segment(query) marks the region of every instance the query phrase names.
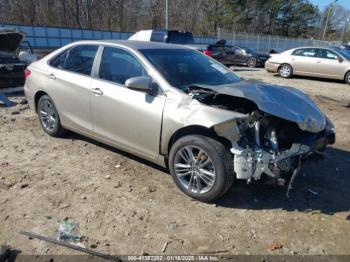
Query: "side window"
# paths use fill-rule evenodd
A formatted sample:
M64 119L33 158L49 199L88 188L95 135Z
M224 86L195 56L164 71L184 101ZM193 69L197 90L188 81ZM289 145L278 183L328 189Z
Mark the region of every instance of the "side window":
M236 47L231 48L233 49L234 54L238 55L243 54L243 51L240 49L242 48Z
M50 61L50 65L57 68L66 70L86 75L90 75L91 73L93 63L98 47L93 45L79 45L68 50L60 54Z
M64 69L67 70L74 72L80 73L86 75L90 75L91 73L93 62L98 48L97 46L87 45L83 45L72 48L69 52L65 62Z
M69 51L70 50L68 50L64 52L55 57L51 60L50 60L49 64L53 67L59 68L60 69L64 69L64 65L67 55Z
M147 72L137 59L129 53L121 49L117 48L109 47L105 47L102 56L99 71L99 78L110 81L120 84L124 84L126 80L132 77L142 76L146 76Z
M299 56L312 57L316 57L317 51L317 49L313 48L307 48L305 49L298 49L294 51L293 51L292 55Z
M210 46L210 49L208 50L212 51L213 55L217 55L223 52L224 50L225 49L221 46Z
M322 58L327 59L336 60L338 59L338 55L335 53L329 50L325 49L319 49L319 57Z

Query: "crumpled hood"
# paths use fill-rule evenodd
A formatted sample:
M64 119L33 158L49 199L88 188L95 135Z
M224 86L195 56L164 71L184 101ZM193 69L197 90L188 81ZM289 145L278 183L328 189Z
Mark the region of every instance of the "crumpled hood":
M306 131L316 133L322 131L326 125L326 118L315 103L306 95L300 91L294 88L275 85L260 82L252 80L244 80L233 84L220 86L208 86L204 87L219 93L245 98L255 103L261 111L265 112L278 117L297 123L300 129Z
M15 52L18 48L21 42L24 37L24 34L19 32L11 31L0 31L0 52L11 52L11 53Z

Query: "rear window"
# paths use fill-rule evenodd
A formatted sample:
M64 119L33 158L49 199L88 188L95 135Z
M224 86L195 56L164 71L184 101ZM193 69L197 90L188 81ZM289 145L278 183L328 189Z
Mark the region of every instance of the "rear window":
M59 69L62 69L90 76L94 60L98 47L94 45L80 45L72 48L60 54L54 58L49 62L50 65Z
M151 40L153 42L165 42L165 38L166 34L165 32L160 32L154 31L153 33L152 31Z
M184 32L173 31L169 31L168 33L168 37L167 41L168 43L183 44L193 44L194 42L192 33L188 32L184 33Z
M314 57L316 57L317 53L317 49L315 48L307 48L305 49L298 49L294 51L293 51L292 55L297 56Z

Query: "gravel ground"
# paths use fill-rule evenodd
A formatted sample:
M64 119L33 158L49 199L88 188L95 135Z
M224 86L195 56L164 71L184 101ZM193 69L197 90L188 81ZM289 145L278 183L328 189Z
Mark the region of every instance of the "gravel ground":
M25 254L78 254L74 251L36 240L29 240L18 233L21 229L52 237L57 237L58 221L69 218L80 223L80 234L88 237L85 246L111 254L256 254L350 254L350 136L349 107L335 100L350 100L350 87L339 82L304 78L282 79L259 69L238 68L237 74L246 78L253 78L272 83L294 86L310 95L336 125L337 143L325 151L325 160L304 165L301 174L297 177L290 201L285 201L285 188L236 182L226 197L214 204L206 204L195 201L184 195L176 188L166 170L120 151L72 133L61 139L47 137L40 128L36 115L22 101L23 97L10 97L17 104L10 108L0 107L0 244L6 244Z

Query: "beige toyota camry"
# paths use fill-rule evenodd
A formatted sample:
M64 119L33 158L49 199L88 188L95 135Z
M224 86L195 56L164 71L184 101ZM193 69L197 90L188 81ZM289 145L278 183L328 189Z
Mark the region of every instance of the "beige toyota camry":
M335 137L332 123L320 110L311 99L301 92L291 87L284 87L242 79L217 61L199 52L186 47L168 44L136 41L80 41L63 47L40 60L31 64L26 70L25 93L31 107L38 114L38 118L43 129L48 135L55 137L62 136L69 130L111 145L168 168L177 186L186 194L201 201L212 201L224 195L230 188L234 179L273 181L280 185L290 183L299 171L302 163L309 155L321 152L329 144L334 143Z
M350 54L348 51L335 47L302 47L288 50L279 54L272 54L270 59L265 63L265 67L268 72L278 73L282 78L289 78L295 75L307 76L325 78L342 80L349 84L350 84Z

